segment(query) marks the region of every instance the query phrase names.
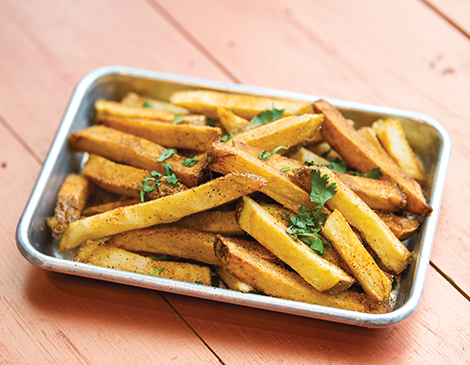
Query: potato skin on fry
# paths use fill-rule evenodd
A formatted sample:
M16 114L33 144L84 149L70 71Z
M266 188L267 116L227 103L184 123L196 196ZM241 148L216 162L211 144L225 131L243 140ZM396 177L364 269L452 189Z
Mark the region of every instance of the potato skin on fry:
M337 109L327 102L323 100L319 100L314 103L314 108L317 113L323 113L325 116L321 131L324 138L342 157L347 163L358 171L362 173L368 172L375 168L380 168L384 179L392 181L398 184L407 197L407 201L406 210L415 215L425 216L431 213L432 209L426 200L419 184L407 175L395 164L378 152L374 146L358 132L354 128L341 114Z
M355 311L367 313L386 313L391 311L392 307L392 303L387 301L377 304L365 295L354 292L348 291L336 294L331 294L323 293L315 289L297 274L274 264L265 261L259 258L242 248L234 242L232 238L219 236L215 244L215 253L228 271L243 281L268 295L279 298Z

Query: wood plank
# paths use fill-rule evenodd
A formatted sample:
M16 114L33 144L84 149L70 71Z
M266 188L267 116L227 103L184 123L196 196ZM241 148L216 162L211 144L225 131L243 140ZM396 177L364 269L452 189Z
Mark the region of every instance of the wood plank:
M245 364L249 363L264 364L280 363L305 364L364 364L373 363L377 364L456 363L463 363L469 359L468 346L470 335L467 330L470 325L470 303L447 283L435 270L430 269L422 303L418 309L410 318L394 326L380 329L368 329L260 310L220 303L212 304L204 300L189 299L181 296L166 294L174 307L218 355L225 364Z
M35 363L65 363L70 364L97 363L167 363L176 360L186 364L195 360L202 363L220 363L217 359L157 292L43 271L27 262L17 250L15 242L15 228L35 182L40 166L4 126L4 121L0 119L0 133L2 140L0 147L0 235L2 239L2 259L0 263L0 363L30 364Z
M162 13L168 12L181 26L202 44L243 83L392 107L426 113L442 123L451 135L453 150L446 182L443 204L432 256L433 262L456 282L466 293L470 293L470 278L463 269L470 259L470 251L465 239L470 233L466 218L466 205L460 203L470 195L470 170L462 168L468 162L470 131L468 124L468 86L470 82L470 42L466 37L422 2L397 1L392 4L365 0L354 2L316 1L314 6L309 0L285 1L287 0L249 2L204 0L196 2L180 0L154 0L163 8ZM221 23L224 31L213 32Z
M458 0L421 0L430 6L437 12L444 17L456 27L461 31L467 35L467 37L470 37L470 2L466 1Z
M58 3L50 0L35 2L1 1L0 6L0 47L2 54L0 61L0 111L5 119L22 137L41 159L45 157L76 84L85 74L99 67L117 64L191 76L197 76L226 81L227 76L202 55L195 47L182 36L144 0L135 1L113 0L69 2Z

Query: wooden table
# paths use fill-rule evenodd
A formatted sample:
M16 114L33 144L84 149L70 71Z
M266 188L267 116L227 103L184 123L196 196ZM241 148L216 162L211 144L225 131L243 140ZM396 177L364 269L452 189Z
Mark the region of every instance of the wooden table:
M0 266L0 364L100 363L195 363L253 364L368 363L418 364L470 362L470 256L468 212L470 193L469 145L470 57L470 4L461 0L335 1L294 1L136 0L26 1L4 0L0 2L0 216L1 255ZM401 324L385 329L367 329L142 289L43 271L27 262L16 249L15 229L75 86L88 71L110 64L119 64L190 76L255 85L422 112L438 120L450 132L453 148L439 222L422 302L415 314Z

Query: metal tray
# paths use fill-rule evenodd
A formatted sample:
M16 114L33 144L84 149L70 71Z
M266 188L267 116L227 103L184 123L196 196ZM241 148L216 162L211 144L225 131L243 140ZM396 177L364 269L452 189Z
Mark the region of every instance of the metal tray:
M26 208L17 228L17 245L23 256L33 264L48 270L175 293L286 313L367 327L382 327L395 324L407 318L416 310L422 295L441 203L445 177L450 154L450 140L444 128L432 118L418 113L337 100L328 99L347 117L355 121L357 127L370 124L381 116L394 116L401 120L410 143L423 162L428 177L423 189L434 210L424 221L419 233L405 243L413 253L411 263L402 276L402 285L398 295L395 309L389 314L368 314L268 297L263 295L247 294L216 287L210 287L72 262L73 252L58 253L58 239L53 239L50 230L45 223L45 218L53 215L57 194L66 175L80 170L83 154L71 151L67 145L67 138L72 131L79 130L92 124L94 104L97 99L119 100L130 90L157 99L166 100L173 91L198 88L313 101L318 100L315 96L199 79L119 66L110 66L95 70L83 78L76 88Z

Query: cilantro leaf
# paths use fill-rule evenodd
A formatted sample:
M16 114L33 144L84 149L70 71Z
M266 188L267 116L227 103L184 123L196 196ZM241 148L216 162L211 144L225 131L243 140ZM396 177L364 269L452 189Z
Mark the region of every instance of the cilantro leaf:
M177 150L173 148L168 148L170 149L163 150L160 156L157 160L157 161L162 162L169 158L172 155L178 152L177 151Z
M183 115L180 113L176 113L174 117L174 120L172 124L175 125L183 121L184 119Z
M150 258L154 260L161 261L168 261L172 260L172 256L168 255L162 255L158 257L156 257L152 255L150 255Z
M271 110L268 109L261 112L251 120L251 124L257 125L259 126L280 118L284 111L284 109L275 109L273 103L273 106Z
M155 178L159 179L164 176L160 173L156 171L150 171L150 174Z
M190 167L195 165L198 161L199 160L195 157L193 158L185 158L185 160L183 160L183 165L187 167Z
M196 280L195 283L201 285L203 284L203 282L199 280Z
M348 172L352 175L364 177L379 180L383 175L380 169L381 168L375 168L364 174L357 172L359 171L352 170Z
M213 119L209 118L207 118L206 121L206 125L211 127L215 127L215 121Z
M153 108L152 104L147 101L144 101L143 104L143 108Z
M331 169L341 173L345 173L347 169L347 165L345 161L344 161L338 157L333 158L335 159L330 160L330 163L327 167Z
M165 175L167 176L165 180L168 183L175 187L178 187L180 179L176 178L176 177L172 169L171 164L164 164Z
M333 151L331 148L321 154L321 157L326 158L327 158L327 156Z
M317 165L314 161L310 161L306 160L303 162L308 166L317 166Z
M153 191L157 189L157 187L161 185L161 181L159 180L163 175L155 171L151 171L150 173L153 177L152 178L145 176L143 177L143 181L140 183L136 183L140 186L141 190L139 194L141 202L145 202L145 194L149 194ZM153 182L153 184L149 185L148 182Z
M259 158L262 159L266 159L270 158L273 154L277 153L280 149L285 149L288 147L280 146L274 149L269 153L266 152L268 151L264 151L259 154Z
M221 137L219 141L221 142L225 142L229 140L229 139L233 137L233 134L232 133L228 133L228 134Z
M163 268L155 269L150 269L150 275L155 276L160 276L160 274L164 271L165 267L161 267Z
M329 181L327 175L322 176L320 171L316 170L312 170L311 177L311 187L310 200L315 203L319 206L322 207L326 202L328 200L335 195L336 191L336 183L331 183L328 187Z
M284 167L279 170L282 172L286 172L291 170L291 167Z

